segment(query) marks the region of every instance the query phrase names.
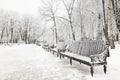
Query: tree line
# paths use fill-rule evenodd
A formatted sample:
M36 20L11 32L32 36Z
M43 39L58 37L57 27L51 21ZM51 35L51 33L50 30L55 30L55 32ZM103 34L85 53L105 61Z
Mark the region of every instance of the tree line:
M115 48L114 41L118 41L119 40L120 26L120 7L119 5L120 1L118 0L98 0L100 1L92 0L45 0L41 0L42 3L38 9L39 15L40 16L36 17L29 15L20 15L17 13L16 12L0 10L0 42L3 43L14 43L23 42L28 44L29 43L36 43L36 41L41 41L55 44L55 45L61 40L63 40L67 42L70 40L94 40L98 39L102 40L103 39L108 41L111 48Z
M39 38L41 33L38 31L42 31L41 30L38 24L39 24L38 19L35 19L37 18L30 16L32 15L19 15L18 13L11 11L6 11L1 9L0 12L0 43L24 43L28 44L31 43L35 43L38 38Z

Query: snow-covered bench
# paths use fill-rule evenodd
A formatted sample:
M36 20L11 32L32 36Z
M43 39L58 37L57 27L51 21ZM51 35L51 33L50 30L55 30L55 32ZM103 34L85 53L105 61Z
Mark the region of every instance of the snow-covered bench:
M48 51L49 51L49 45L47 44L43 45L42 44L42 48Z
M99 40L93 40L89 41L82 41L76 42L76 41L71 44L69 48L69 51L71 52L62 52L60 48L60 51L59 48L52 49L50 50L54 53L52 54L57 53L57 56L60 56L60 60L63 56L64 59L64 57L68 57L70 59L70 63L72 66L72 60L74 60L87 65L90 66L90 71L92 76L93 76L94 70L93 71L94 66L96 66L103 65L104 73L106 73L107 69L106 70L107 66L107 58L109 55L109 50L108 46L103 42L105 41Z

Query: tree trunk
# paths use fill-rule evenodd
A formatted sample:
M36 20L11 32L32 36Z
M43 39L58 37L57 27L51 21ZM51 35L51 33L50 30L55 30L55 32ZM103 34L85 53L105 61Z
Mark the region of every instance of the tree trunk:
M13 28L11 28L11 36L10 43L13 43Z
M58 39L57 33L56 22L55 16L53 14L54 18L53 16L54 27L54 31L55 35L54 33L55 39L54 37L55 41L54 39L55 42L54 44L55 46L58 42L57 38Z
M116 41L119 41L119 34L118 21L118 13L119 15L118 8L118 1L116 0L114 2L114 10L115 20L118 32L117 30L116 39Z
M27 36L28 38L27 34L27 30L25 30L24 37L25 42L27 45Z
M1 40L2 40L5 28L5 26L2 30L1 36Z
M115 49L115 45L113 37L113 35L111 39L109 39L110 43L111 49Z
M72 36L73 40L77 40L75 38L75 34L73 28L73 26L71 24Z
M72 35L73 40L77 40L75 38L75 33L74 32L72 23L70 15L69 16L70 23L72 34Z
M102 0L103 10L104 22L104 26L103 30L105 37L109 44L108 32L108 26L106 22L106 16L105 12L106 14L105 7L105 2L106 1Z
M109 30L110 34L109 32L110 38L110 43L111 49L114 49L115 47L114 38L113 34L113 30L114 26L113 25L112 26L113 22L114 17L113 19L114 15L114 9L113 11L114 7L113 3L114 5L113 0L109 0L109 3L108 8L109 6L108 13L108 18L109 16L108 22L109 26Z

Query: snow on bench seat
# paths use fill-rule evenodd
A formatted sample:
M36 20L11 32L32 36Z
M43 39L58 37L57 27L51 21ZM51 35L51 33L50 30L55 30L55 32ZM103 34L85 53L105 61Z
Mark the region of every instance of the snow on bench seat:
M62 53L60 54L73 58L71 59L75 58L73 59L78 59L84 61L85 61L91 64L91 58L84 56L75 54L68 52L64 52L66 53Z
M84 56L76 54L75 54L68 52L64 52L66 53L62 52L58 53L57 50L57 48L55 48L51 50L55 52L58 54L59 54L63 55L67 57L71 57L73 60L73 58L76 59L88 62L89 63L91 63L91 58Z

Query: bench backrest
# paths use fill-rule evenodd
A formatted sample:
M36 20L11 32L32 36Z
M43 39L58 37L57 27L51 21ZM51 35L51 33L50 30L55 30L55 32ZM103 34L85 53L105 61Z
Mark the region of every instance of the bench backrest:
M88 40L84 41L74 42L70 45L70 51L73 53L85 56L89 56L88 57L91 55L98 54L102 53L105 49L106 45L105 47L105 42L102 40Z
M80 42L76 41L74 41L70 44L69 45L69 51L73 53L78 54L78 53Z

